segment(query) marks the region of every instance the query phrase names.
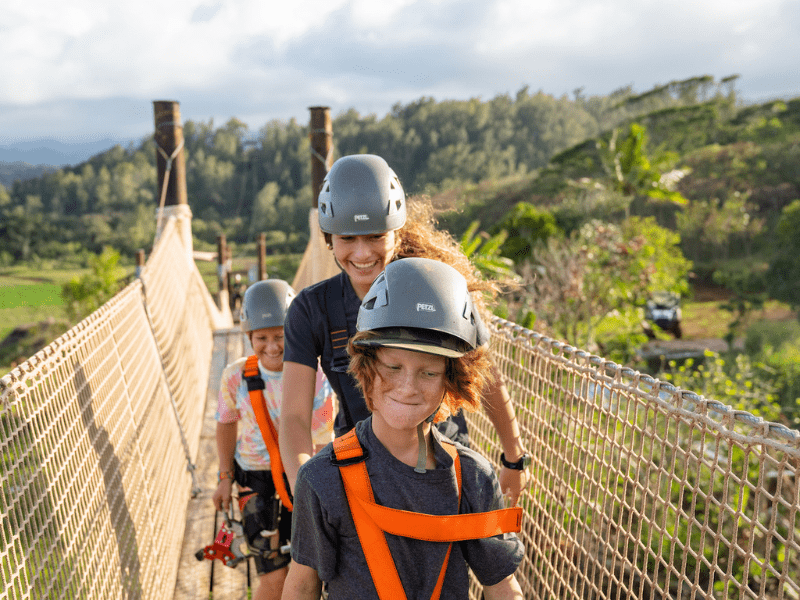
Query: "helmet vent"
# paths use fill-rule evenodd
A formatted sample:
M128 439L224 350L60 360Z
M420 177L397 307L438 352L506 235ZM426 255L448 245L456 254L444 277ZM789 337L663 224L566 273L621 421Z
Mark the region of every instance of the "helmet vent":
M376 297L374 297L364 302L362 306L366 310L372 310L374 307L376 301Z
M462 316L463 318L470 322L471 326L475 324L474 314L471 309L470 305L466 302Z

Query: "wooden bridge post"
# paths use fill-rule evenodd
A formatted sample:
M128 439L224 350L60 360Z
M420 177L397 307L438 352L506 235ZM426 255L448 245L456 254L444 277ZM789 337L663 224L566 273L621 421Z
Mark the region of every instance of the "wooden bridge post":
M259 235L257 247L258 257L258 280L261 281L267 279L266 264L266 237L265 233L260 233Z
M332 164L333 147L332 140L333 133L329 107L311 107L310 131L311 143L312 191L313 207L318 209L318 197L324 178Z
M318 223L318 198L324 179L332 165L333 149L333 134L329 107L310 107L311 114L310 127L313 206L309 213L309 241L294 279L291 285L298 291L307 286L328 278L338 273L339 269L331 253L326 248Z
M158 206L156 240L160 235L164 224L168 218L175 216L179 222L181 236L190 258L192 254L191 219L191 211L188 207L186 177L185 156L183 150L184 142L179 103L175 101L154 101L155 136L157 175L158 184L157 189Z

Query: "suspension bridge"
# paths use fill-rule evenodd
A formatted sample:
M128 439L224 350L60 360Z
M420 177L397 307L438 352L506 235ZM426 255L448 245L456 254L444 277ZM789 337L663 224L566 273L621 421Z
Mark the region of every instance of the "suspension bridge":
M247 352L247 341L235 328L226 302L212 298L193 260L190 210L180 191L181 141L160 132L163 122L180 129L179 113L160 118L156 102L156 136L161 200L155 244L139 276L106 304L0 380L0 600L83 599L247 598L248 573L245 563L233 569L193 556L200 546L211 543L219 525L211 501L217 470L213 414L222 366ZM510 391L526 447L531 451L533 481L521 499L526 557L516 573L527 599L708 598L800 599L800 433L671 385L498 318L492 324L491 350ZM300 288L326 276L325 250L314 232L293 285ZM501 450L490 422L481 414L469 415L473 445L497 466ZM330 158L329 147L317 146L315 164ZM473 581L470 598L481 598L480 584ZM331 134L313 121L311 130Z

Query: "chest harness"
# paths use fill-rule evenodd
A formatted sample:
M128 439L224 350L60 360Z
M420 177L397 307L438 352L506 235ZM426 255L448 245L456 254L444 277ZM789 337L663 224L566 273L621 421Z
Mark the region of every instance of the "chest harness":
M355 420L349 403L354 402L353 410L359 410L359 406L364 405L361 411L365 410L365 405L359 391L355 390L347 372L350 358L347 352L348 341L355 333L348 324L346 314L344 273L328 279L324 284L319 302L325 309L327 322L331 356L328 371L328 379L340 400L340 407L344 414L345 430L351 430L355 425Z
M271 418L269 417L263 392L265 385L260 373L258 365L258 358L255 354L247 358L243 373L243 377L247 385L249 396L256 420L268 451L270 459L270 469L273 483L282 503L288 510L292 511L292 499L286 484L285 474L279 450L277 432Z
M403 600L407 598L385 537L385 533L414 539L449 543L431 600L438 600L441 593L453 542L486 538L509 532L519 532L521 528L522 507L507 508L488 512L450 515L433 515L390 508L376 504L365 461L369 454L361 445L353 429L346 434L335 439L333 443L334 455L331 462L339 468L349 506L372 579L381 600ZM458 503L460 508L462 486L460 458L453 443L446 439L441 439L442 447L453 458L458 490Z

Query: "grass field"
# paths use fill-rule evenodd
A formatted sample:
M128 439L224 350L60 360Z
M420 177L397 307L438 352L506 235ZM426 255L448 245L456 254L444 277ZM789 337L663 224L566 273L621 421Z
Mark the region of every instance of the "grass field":
M0 342L17 326L37 323L50 319L67 324L66 308L60 294L62 285L74 277L87 273L88 269L39 269L15 266L0 269ZM733 318L731 313L720 308L727 295L723 289L704 290L682 303L683 318L682 323L683 339L724 338ZM267 256L267 275L291 281L302 256L298 255ZM770 300L762 311L756 311L751 315L750 322L761 320L787 320L795 317L785 305ZM217 263L197 261L197 265L210 292L215 295L218 290ZM256 265L255 258L235 258L233 264L234 271L245 272ZM9 370L8 365L0 365L0 376ZM668 338L669 334L661 332L658 337Z
M67 317L64 302L61 296L61 285L81 272L69 270L39 270L26 267L7 267L0 270L0 341L4 340L9 333L19 326L39 323L51 319L57 322L66 323ZM11 364L0 364L0 377L11 369Z
M87 270L38 270L27 267L7 267L0 270L0 340L4 339L18 325L32 324L51 318L62 320L67 318L63 299L61 297L61 286L75 276L83 274Z
M46 338L42 346L29 351L31 355L48 344L71 325L61 293L62 285L74 277L88 273L90 269L39 269L27 266L0 267L0 343L18 326L31 325L50 320L63 327L50 327L44 334ZM302 254L290 255L268 256L266 265L269 277L291 280L299 264ZM217 278L217 263L197 261L197 266L210 292L215 295L219 288ZM258 264L255 258L237 258L233 262L234 271L246 272ZM0 364L0 377L12 368L10 364ZM132 271L132 266L120 270L119 276L122 277Z

